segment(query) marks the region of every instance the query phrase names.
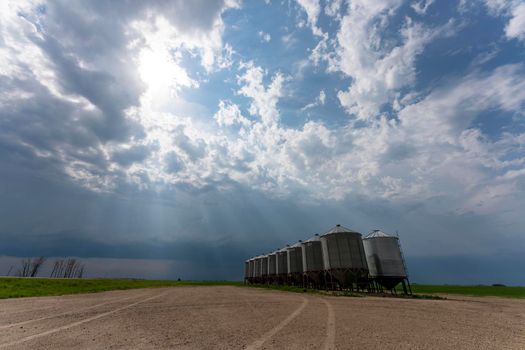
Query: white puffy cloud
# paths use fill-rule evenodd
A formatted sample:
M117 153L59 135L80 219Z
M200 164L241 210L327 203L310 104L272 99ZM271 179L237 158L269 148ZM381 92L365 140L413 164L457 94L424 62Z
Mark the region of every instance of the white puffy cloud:
M525 98L525 76L522 65L504 65L488 73L474 72L424 93L399 93L415 82L415 60L426 44L439 35L449 35L453 24L431 29L405 18L396 42L385 42L380 35L401 2L393 1L352 1L341 22L337 38L322 37L317 47L318 61L325 60L331 72L342 72L353 79L348 89L338 92L342 105L361 119L360 124L351 121L333 128L319 121L293 127L283 125L279 103L287 95L286 84L290 78L279 72L269 72L252 62L240 64L236 81L236 98L248 100L248 108L222 97L208 119L196 118L180 95L182 91L197 88L203 83L183 65L184 54L196 57L206 72L232 66L234 48L222 42L222 12L229 6L221 4L196 28L188 29L176 18L168 18L157 11L133 12L113 31L116 37L100 43L96 32L88 41L100 46L97 56L67 37L61 47L50 39L63 23L47 23L54 11L66 11L70 8L50 9L47 15L35 13L31 3L25 11L35 17L22 17L9 12L2 22L3 45L0 52L6 60L0 68L4 86L0 95L0 108L12 110L14 105L23 106L19 114L6 115L1 122L15 132L0 141L20 144L26 152L55 165L82 186L97 191L111 191L123 186L134 186L142 190L160 191L170 187L204 191L211 187L221 190L239 184L276 196L288 196L300 193L312 198L343 199L352 194L401 202L447 196L459 212L493 210L502 198L507 198L516 192L523 174L523 134L509 132L492 139L473 125L477 117L483 111L500 111L521 115ZM395 118L378 115L381 104L393 102ZM303 111L326 102L325 89ZM65 125L66 129L45 126L44 120L54 126ZM37 131L46 135L40 139L36 137ZM20 84L14 77L32 84ZM104 81L90 86L86 82Z
M438 28L428 28L406 17L403 27L399 31L401 44L396 45L384 40L381 35L389 23L389 19L401 4L398 0L388 1L351 1L348 8L348 13L342 18L339 32L337 33L336 57L320 54L314 49L314 61L318 61L319 56L329 62L329 71L340 71L352 78L352 83L348 90L339 92L338 96L341 104L348 112L363 120L374 118L385 103L391 102L401 89L414 83L416 78L415 63L417 56L421 54L425 46L436 37L450 35L453 27L452 21ZM320 47L319 50L326 51L326 47Z
M511 65L498 68L489 74L475 73L438 88L423 98L400 102L399 120L391 120L381 117L362 127L355 127L350 124L342 128L331 129L319 122L308 122L298 130L280 125L276 116L269 125L262 120L255 122L241 133L222 137L221 150L230 156L237 153L236 167L224 168L219 162L211 166L234 180L265 192L279 196L306 191L311 197L342 199L352 193L369 197L400 201L418 201L446 195L454 203L435 210L447 211L455 210L459 213L493 211L503 199L513 195L511 189L516 190L517 180L521 173L511 171L524 162L522 134L503 134L493 142L473 125L479 113L486 110L499 110L519 114L525 101L523 81L523 66ZM264 94L267 90L263 83L264 71L259 67L251 66L260 76L256 79L238 80L242 90L245 86ZM492 181L494 173L508 174L498 183ZM486 196L481 189L488 184L496 187ZM209 134L206 139L210 148L218 147ZM242 115L233 106L232 121ZM253 102L261 97L257 94L248 94ZM223 103L218 113L231 107ZM279 116L279 109L273 109L273 115Z
M297 0L297 2L307 14L307 22L311 29L313 34L317 36L323 36L323 32L317 25L318 18L321 11L321 6L319 0Z
M288 34L270 45L279 52L258 53L269 45L241 47L235 35L244 30L242 20L229 30L223 20L241 17L224 15L226 10L239 7L238 1L73 2L57 1L0 1L0 181L5 185L0 197L9 220L2 220L0 232L71 232L74 237L81 229L100 240L135 240L142 246L153 237L214 243L232 236L244 242L276 232L270 245L276 244L338 217L366 229L371 223L413 232L411 243L418 252L432 253L436 246L427 239L451 232L440 241L447 252L495 252L492 243L505 234L520 236L525 208L525 136L523 126L525 67L521 64L506 64L508 43L496 42L485 55L480 55L461 74L458 70L414 92L414 86L419 86L415 69L434 69L418 65L417 58L431 41L454 33L454 23L425 25L414 20L434 21L432 1L322 1L302 1L300 6L289 6L290 16L299 15L315 36L283 26L275 27L271 34ZM523 40L519 2L492 1L491 13L504 18L506 38ZM301 109L305 112L317 105L315 121L308 121L286 114L292 109ZM350 118L330 102L337 92L345 109L360 119ZM246 235L243 227L255 223L259 230ZM522 242L514 239L512 249L520 250ZM244 37L258 39L256 28ZM239 261L244 251L228 259ZM444 243L454 236L454 247ZM301 223L291 230L290 220ZM385 104L388 113L378 113Z
M340 19L341 17L340 13L343 2L342 0L330 0L326 2L325 8L324 10L326 15Z
M219 103L219 110L215 113L214 117L217 122L220 126L230 126L239 124L243 126L247 126L250 125L250 121L243 116L242 115L238 105L229 103L221 100Z
M174 105L185 104L178 97L180 90L197 88L200 82L185 69L181 62L184 55L196 56L207 72L231 66L232 47L222 43L223 22L221 14L228 9L238 7L238 3L230 1L187 2L183 1L131 2L124 4L85 3L28 1L3 1L0 6L0 55L2 62L0 100L1 128L7 131L0 134L0 141L8 146L27 149L26 157L47 162L57 172L62 172L82 186L95 191L112 191L126 181L144 186L155 177L146 170L167 153L175 149L188 159L198 159L206 150L198 137L185 144L182 135L178 142L166 142L169 136L159 130L175 130L169 117L152 120Z
M490 13L496 16L502 16L509 19L505 27L505 36L509 39L517 39L521 41L525 41L525 3L520 0L485 0L485 3Z
M515 38L525 42L525 3L521 3L512 9L511 16L512 16L507 25L505 29L506 36L509 38Z
M245 145L248 150L252 150L253 160L252 176L248 177L250 185L260 186L261 177L279 186L258 187L268 191L293 191L306 187L312 196L322 198L344 198L351 193L400 201L417 201L435 197L446 196L453 200L453 208L445 206L438 209L443 211L456 210L460 213L471 211L480 212L491 210L498 206L493 202L512 195L509 191L498 195L482 196L479 191L486 184L492 183L494 173L506 173L523 162L523 134L503 134L493 142L473 125L480 112L487 110L497 110L520 114L525 100L523 81L525 74L521 65L511 65L498 68L490 73L473 73L436 89L424 98L401 104L398 121L379 118L362 127L347 126L343 128L331 129L318 122L308 122L299 130L282 127L266 129L263 133L257 125L236 141ZM517 183L513 179L497 188L516 189ZM483 203L475 198L484 198Z
M239 91L240 94L252 99L249 111L253 115L258 115L265 124L273 124L277 122L279 118L279 114L277 110L277 103L283 92L282 88L286 78L280 73L275 74L272 78L272 80L268 87L265 87L263 83L264 72L262 68L255 66L251 62L246 64L246 68L244 73L238 77L238 82L242 85Z

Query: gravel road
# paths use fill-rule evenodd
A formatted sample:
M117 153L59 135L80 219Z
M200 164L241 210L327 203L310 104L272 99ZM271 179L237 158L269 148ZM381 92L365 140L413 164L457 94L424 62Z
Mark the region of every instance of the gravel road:
M0 300L0 349L274 349L477 349L525 349L525 300L450 296L448 300L408 300L372 297L358 298L317 296L257 289L221 286L217 287L183 287L129 290L77 295Z

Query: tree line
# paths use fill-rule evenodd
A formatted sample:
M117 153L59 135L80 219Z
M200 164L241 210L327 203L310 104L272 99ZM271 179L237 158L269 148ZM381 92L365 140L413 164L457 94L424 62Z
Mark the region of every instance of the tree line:
M82 278L85 271L85 266L78 260L74 258L64 258L62 259L58 259L53 262L53 266L49 276L51 278ZM39 257L37 258L30 258L21 260L20 265L14 274L17 277L37 277L47 259L44 257ZM7 276L10 276L14 266L11 266L8 272Z

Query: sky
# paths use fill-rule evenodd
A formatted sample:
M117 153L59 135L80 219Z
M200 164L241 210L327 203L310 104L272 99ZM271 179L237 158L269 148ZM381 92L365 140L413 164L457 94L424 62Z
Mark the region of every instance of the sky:
M87 276L204 279L242 279L245 258L274 250L342 224L364 234L376 229L399 235L413 283L502 283L525 286L525 5L523 0L466 0L454 1L414 0L180 1L9 1L0 1L0 275L25 256L77 256L86 263Z

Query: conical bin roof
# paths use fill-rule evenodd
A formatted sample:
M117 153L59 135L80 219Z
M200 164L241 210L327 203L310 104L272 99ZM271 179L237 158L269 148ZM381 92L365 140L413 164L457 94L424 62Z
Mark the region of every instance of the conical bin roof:
M380 230L373 230L362 239L379 238L386 238L388 237L393 238L397 238L397 237L386 233Z
M287 246L287 249L298 248L296 247L301 247L301 245L302 241L298 241L298 242L289 246Z
M308 239L304 241L300 242L301 243L311 242L315 241L319 241L320 239L320 238L319 234L315 234L315 235Z
M347 232L360 234L360 233L351 229L345 227L339 224L337 224L337 225L328 231L321 235L323 236L338 233L347 233Z

